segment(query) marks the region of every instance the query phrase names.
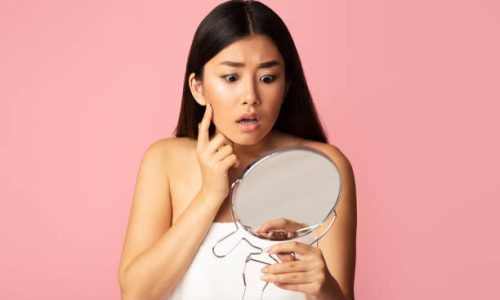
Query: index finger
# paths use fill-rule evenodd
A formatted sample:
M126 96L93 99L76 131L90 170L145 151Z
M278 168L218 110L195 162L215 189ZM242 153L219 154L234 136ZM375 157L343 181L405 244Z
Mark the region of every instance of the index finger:
M198 139L197 141L199 146L204 146L209 140L209 132L208 134L210 123L211 123L212 113L212 109L211 105L207 103L204 115L201 122L199 123L198 134Z
M284 253L290 253L292 252L301 255L303 255L310 251L312 246L311 246L307 244L295 241L289 241L291 242L287 242L279 243L270 247L265 250L266 252L271 254Z

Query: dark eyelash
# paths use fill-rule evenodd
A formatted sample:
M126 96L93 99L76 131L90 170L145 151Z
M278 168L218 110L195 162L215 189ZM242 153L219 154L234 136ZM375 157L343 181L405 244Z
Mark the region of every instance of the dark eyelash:
M260 78L266 77L270 77L270 81L266 82L262 81L265 83L272 83L276 78L276 76L272 75L265 75Z
M234 82L239 77L235 74L229 74L221 76L221 78L229 82ZM271 75L265 75L260 78L262 82L267 83L271 83L275 80L277 76ZM270 78L268 82L266 82L262 81L262 78L264 77L268 77ZM234 80L228 80L228 77L232 77L236 79Z
M237 75L233 74L229 74L221 76L221 78L229 82L233 82L236 80L230 80L226 79L229 77L233 77L237 79Z

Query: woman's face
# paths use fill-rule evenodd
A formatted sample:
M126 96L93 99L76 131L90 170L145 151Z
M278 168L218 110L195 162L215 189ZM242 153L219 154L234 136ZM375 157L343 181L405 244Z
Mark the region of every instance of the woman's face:
M205 64L201 87L204 100L212 105L214 114L212 119L218 131L235 143L243 145L250 145L255 144L264 138L271 130L278 117L281 105L284 99L286 87L284 60L271 39L263 35L251 35L235 42L226 47ZM258 120L239 121L243 117Z

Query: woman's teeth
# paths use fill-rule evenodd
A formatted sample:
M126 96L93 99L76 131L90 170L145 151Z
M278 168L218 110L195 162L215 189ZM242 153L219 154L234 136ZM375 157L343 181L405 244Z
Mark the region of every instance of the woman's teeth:
M242 123L253 122L257 122L257 120L255 119L243 119L238 122Z

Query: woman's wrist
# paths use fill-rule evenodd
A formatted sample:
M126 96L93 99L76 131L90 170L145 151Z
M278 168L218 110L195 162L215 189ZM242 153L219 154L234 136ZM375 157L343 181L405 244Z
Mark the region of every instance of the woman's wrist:
M349 300L344 295L336 279L330 274L328 274L326 279L320 291L320 294L316 296L310 296L306 299L311 300Z

